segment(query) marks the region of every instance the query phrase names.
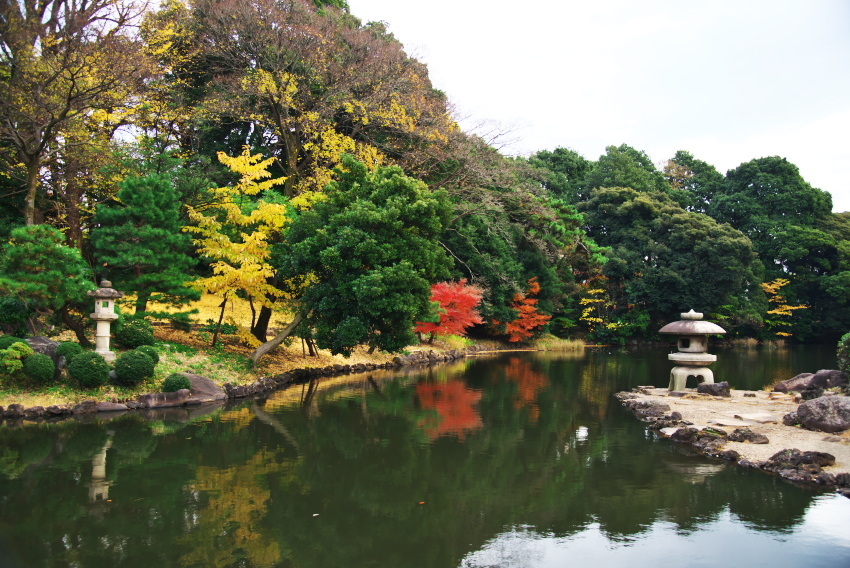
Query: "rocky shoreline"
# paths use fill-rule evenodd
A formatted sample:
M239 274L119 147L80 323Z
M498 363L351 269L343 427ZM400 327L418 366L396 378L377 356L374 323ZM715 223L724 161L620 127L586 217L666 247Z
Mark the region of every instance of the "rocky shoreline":
M683 392L669 392L667 388L645 386L614 395L659 437L692 447L697 453L775 475L792 482L833 488L850 498L850 431L826 427L820 431L801 426L798 416L804 405L821 405L831 402L840 402L842 410L850 398L831 393L808 402L795 392L737 391L721 383L702 390L687 389Z
M216 409L227 401L261 394L295 384L305 383L315 378L361 373L381 369L399 369L404 367L432 365L450 362L487 351L493 348L475 345L468 348L443 352L419 351L407 355L394 357L391 362L381 364L371 363L336 365L295 369L270 377L262 377L248 385L233 385L229 383L219 386L208 378L188 372L184 373L190 380L192 388L169 393L153 393L142 395L132 400L110 401L85 400L77 404L25 407L19 404L0 406L0 424L14 425L23 422L53 422L99 414L115 416L129 412L163 409L205 407L208 411L211 404Z

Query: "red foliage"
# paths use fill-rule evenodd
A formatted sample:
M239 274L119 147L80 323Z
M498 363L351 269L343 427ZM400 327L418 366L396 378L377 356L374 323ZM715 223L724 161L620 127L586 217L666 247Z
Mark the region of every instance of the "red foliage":
M429 437L433 439L443 435L452 434L463 440L467 431L478 429L483 425L476 407L482 396L482 391L469 388L462 380L451 380L445 383L419 383L416 388L422 408L437 411L436 420L426 420L419 426L424 426Z
M531 338L534 330L546 324L551 318L551 316L538 313L536 305L539 301L531 296L537 296L541 289L541 285L537 281L537 276L528 280L529 288L527 294L515 294L513 308L519 312L518 318L512 322L506 324L506 330L510 337L510 342L517 342L522 340Z
M467 280L463 279L458 282L441 282L433 285L431 300L439 303L442 312L438 323L418 322L415 331L417 332L441 335L464 335L467 328L475 324L483 323L483 319L475 308L480 303L483 296L483 290L477 286L466 284Z

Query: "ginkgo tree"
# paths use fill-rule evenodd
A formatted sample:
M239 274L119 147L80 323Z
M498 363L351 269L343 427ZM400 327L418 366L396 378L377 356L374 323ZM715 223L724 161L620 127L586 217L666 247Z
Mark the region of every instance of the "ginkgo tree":
M261 318L252 323L252 332L258 340L265 341L266 326L274 303L282 293L273 283L276 270L270 263L272 245L290 221L289 207L304 206L317 195L306 194L291 202L271 191L285 182L284 178L273 178L268 169L274 158L265 158L259 153L252 154L247 146L239 156L229 156L223 153L217 154L220 162L241 177L234 185L212 189L213 203L204 209L188 206L189 215L194 224L183 229L197 236L193 239L200 253L211 260L213 275L195 280L195 286L209 293L223 296L220 325L226 303L240 290L261 305Z

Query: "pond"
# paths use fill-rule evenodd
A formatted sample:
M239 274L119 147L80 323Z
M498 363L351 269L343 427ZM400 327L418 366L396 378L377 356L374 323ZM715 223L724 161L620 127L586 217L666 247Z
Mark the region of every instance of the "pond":
M652 435L611 396L618 391L645 384L665 385L670 366L665 351L647 349L629 354L613 348L580 352L502 353L438 367L325 379L210 412L177 410L150 415L0 428L0 565L12 567L381 567L545 567L581 565L633 565L828 567L850 566L850 500L828 491L798 487L765 474L690 454ZM834 348L806 347L773 350L721 350L714 374L740 388L758 388L771 381L835 365Z

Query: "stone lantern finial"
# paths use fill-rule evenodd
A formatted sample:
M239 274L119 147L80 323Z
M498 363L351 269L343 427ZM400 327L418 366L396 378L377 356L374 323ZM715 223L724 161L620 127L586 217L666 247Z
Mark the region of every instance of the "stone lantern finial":
M698 383L714 383L713 373L707 366L718 359L715 355L707 354L707 336L715 334L726 334L725 330L716 324L702 320L703 314L692 310L680 314L681 320L666 325L660 329L659 333L680 335L677 342L678 353L669 354L668 359L680 365L673 368L670 375L669 391L685 391L688 377L694 376Z
M95 352L104 357L107 361L111 362L116 359L116 354L110 350L109 346L111 333L110 332L111 321L117 320L119 316L114 312L115 304L115 300L124 296L124 293L113 289L110 281L106 280L102 280L99 289L87 292L89 296L95 298L95 308L94 313L90 313L90 317L97 322Z

